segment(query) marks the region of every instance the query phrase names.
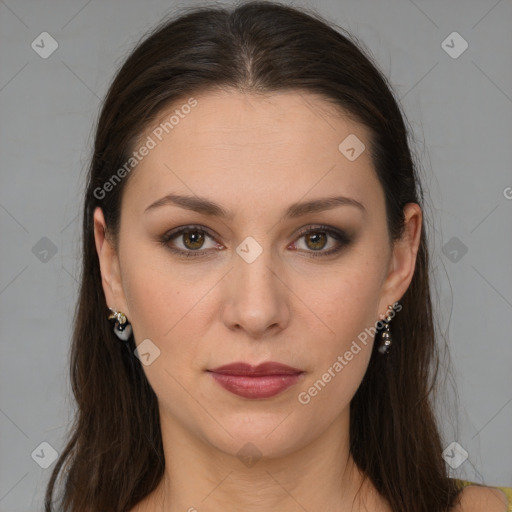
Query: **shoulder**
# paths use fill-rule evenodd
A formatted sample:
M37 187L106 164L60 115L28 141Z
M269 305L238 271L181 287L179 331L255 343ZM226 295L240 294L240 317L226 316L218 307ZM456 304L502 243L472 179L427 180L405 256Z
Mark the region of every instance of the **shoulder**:
M463 488L460 493L460 502L453 510L453 512L507 512L512 509L512 504L508 504L509 500L504 492L498 488L472 484Z

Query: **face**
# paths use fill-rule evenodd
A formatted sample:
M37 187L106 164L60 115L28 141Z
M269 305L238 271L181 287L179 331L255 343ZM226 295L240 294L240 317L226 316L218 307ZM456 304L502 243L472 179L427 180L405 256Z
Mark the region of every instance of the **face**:
M364 376L371 353L375 323L405 292L412 277L421 221L418 205L409 205L406 214L409 238L392 247L386 225L384 196L369 155L369 132L321 98L308 93L288 92L262 96L223 90L195 96L196 106L180 110L188 98L162 115L167 121L177 108L182 113L168 133L153 127L139 140L156 142L130 176L123 194L118 252L102 239L104 223L100 208L95 211L95 233L107 304L125 313L133 327L136 343L146 355L145 373L158 398L162 420L169 429L184 432L224 452L234 454L247 442L252 442L264 454L282 455L307 445L348 414L349 404ZM284 377L282 368L265 377L220 376L211 370L237 361L255 365L274 361L301 371ZM349 136L367 147L357 156L340 143Z

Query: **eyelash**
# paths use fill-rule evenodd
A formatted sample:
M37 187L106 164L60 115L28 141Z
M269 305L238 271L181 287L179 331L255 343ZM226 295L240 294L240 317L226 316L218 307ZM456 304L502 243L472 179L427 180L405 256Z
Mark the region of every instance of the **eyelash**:
M206 235L213 239L213 235L207 230L198 226L190 225L170 231L161 237L160 242L165 248L178 255L186 258L195 257L205 257L205 250L186 250L178 249L168 246L169 242L188 232L199 233ZM312 253L310 257L326 257L337 253L347 246L351 244L352 238L344 232L324 225L318 225L313 228L309 228L300 232L297 239L299 239L311 233L325 233L338 241L340 245L336 248L325 251L305 251Z

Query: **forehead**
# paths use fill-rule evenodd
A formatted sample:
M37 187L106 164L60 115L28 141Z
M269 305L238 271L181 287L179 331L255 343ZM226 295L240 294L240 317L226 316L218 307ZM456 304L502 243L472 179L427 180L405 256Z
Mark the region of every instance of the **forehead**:
M245 93L232 90L218 90L183 98L161 113L157 120L140 138L141 143L151 140L151 149L141 160L133 172L125 194L146 203L160 195L174 191L213 197L218 201L231 205L238 199L252 200L271 199L275 202L294 202L307 193L312 196L336 191L362 201L365 196L375 201L380 192L369 153L369 131L330 102L317 95L300 91L289 91L263 94ZM347 158L345 141L349 141L360 154L354 159Z

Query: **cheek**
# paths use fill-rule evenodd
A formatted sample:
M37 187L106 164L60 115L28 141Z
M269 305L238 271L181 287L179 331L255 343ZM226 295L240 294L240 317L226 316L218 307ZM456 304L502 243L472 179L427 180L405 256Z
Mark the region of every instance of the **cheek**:
M315 287L316 292L308 304L315 304L311 308L318 312L323 325L322 329L323 335L319 334L309 342L309 346L314 370L298 391L297 401L306 408L303 412L314 417L323 417L325 422L330 422L349 404L363 379L371 356L374 332L371 328L375 326L379 295L379 279L366 272L354 269L335 279L332 279L322 287L322 293Z
M187 311L187 290L178 278L173 278L171 274L165 270L165 262L156 260L154 248L145 248L143 244L127 244L123 247L122 274L123 289L135 335L137 343L146 338L150 338L156 342L164 337Z
M149 339L157 346L168 367L192 368L207 324L207 313L209 298L209 292L215 283L212 277L208 278L196 272L180 272L173 268L169 259L162 258L161 250L156 252L154 248L142 249L127 246L124 253L126 257L123 261L123 287L137 346L145 339Z
M369 264L359 264L358 266L346 267L341 271L332 274L319 285L310 286L307 296L307 304L316 312L324 327L325 332L334 340L334 345L340 350L354 339L367 328L373 327L378 318L378 307L381 289L381 282L380 273Z

